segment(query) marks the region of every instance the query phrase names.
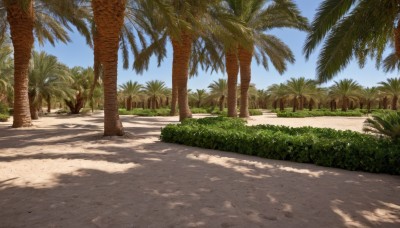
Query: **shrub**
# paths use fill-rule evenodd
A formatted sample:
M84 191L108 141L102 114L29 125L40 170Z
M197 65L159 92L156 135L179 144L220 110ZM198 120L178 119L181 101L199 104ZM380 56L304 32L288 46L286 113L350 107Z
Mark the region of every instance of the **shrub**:
M227 109L225 109L222 111L221 112L218 108L218 110L214 110L210 112L210 114L215 115L226 117L228 116L228 114ZM262 115L262 111L258 109L249 109L249 112L250 116Z
M192 115L193 114L206 114L209 112L205 109L203 108L191 108Z
M258 109L249 109L249 113L251 117L252 116L263 115L262 111Z
M369 118L364 122L364 126L363 130L366 132L370 132L381 135L391 138L393 142L398 143L400 144L400 112L390 112L378 115L373 115L373 119Z
M119 115L128 115L147 116L169 116L170 114L170 109L154 109L156 110L148 109L134 109L130 111L128 111L125 109L119 109Z
M7 105L1 102L0 103L0 114L9 114L9 110Z
M6 114L0 114L0 122L7 122L9 118L10 117Z
M216 118L191 119L180 124L176 125L171 124L162 129L161 136L161 141L219 150L228 151L257 156L271 159L288 160L298 162L311 163L323 166L342 168L344 169L395 174L400 174L400 144L395 144L388 140L352 131L338 131L333 129L308 127L294 128L289 127L268 125L248 126L240 119L232 119L221 117Z

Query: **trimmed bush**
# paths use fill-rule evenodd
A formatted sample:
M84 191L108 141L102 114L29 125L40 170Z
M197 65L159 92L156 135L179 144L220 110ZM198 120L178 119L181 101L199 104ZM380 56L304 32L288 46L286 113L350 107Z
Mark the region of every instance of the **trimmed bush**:
M266 158L316 164L323 166L340 168L351 170L395 174L400 174L400 144L395 144L388 140L352 131L338 131L333 129L308 127L294 128L289 127L268 125L248 126L240 119L232 119L221 117L215 118L191 119L177 125L171 124L162 129L161 136L161 140L165 142L175 143L211 149L234 152L262 157Z
M193 114L206 114L209 112L205 109L203 108L191 108L192 115Z
M215 115L226 117L227 117L228 114L227 109L224 109L222 112L218 110L214 109L214 110L210 112L210 114ZM263 114L261 110L257 109L249 109L249 115L252 116L262 115Z
M10 117L6 114L0 114L0 122L7 122L9 118Z
M128 115L147 116L169 116L170 114L170 109L154 109L156 110L148 109L134 109L130 111L128 111L125 109L119 109L119 115Z

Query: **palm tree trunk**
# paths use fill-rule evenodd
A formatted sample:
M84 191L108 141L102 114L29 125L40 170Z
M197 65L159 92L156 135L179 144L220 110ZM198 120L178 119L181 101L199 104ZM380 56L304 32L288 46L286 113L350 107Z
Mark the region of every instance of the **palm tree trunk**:
M188 103L188 98L187 87L189 68L189 62L192 49L193 39L192 35L188 33L184 32L181 35L180 40L173 38L171 40L173 48L174 55L173 68L173 80L176 79L176 83L178 92L179 116L180 122L187 118L191 117L190 109Z
M371 113L371 102L369 99L367 102L367 107L368 113Z
M238 57L236 53L236 50L230 50L225 53L226 61L226 70L228 78L227 80L228 88L228 96L227 100L228 104L228 117L237 117L237 83L239 70L239 66Z
M392 110L397 110L398 96L393 96L392 101Z
M283 98L280 98L279 101L279 105L280 111L284 111L284 102Z
M248 90L250 85L251 77L251 64L253 52L253 50L249 50L242 48L244 47L239 47L239 55L240 73L241 85L240 110L240 116L241 118L245 118L249 117L249 111L248 109L249 105L249 101Z
M395 52L397 57L400 58L400 20L397 21L397 26L394 31L394 35L395 47Z
M298 101L297 103L297 97L294 97L293 102L293 107L292 111L295 112L296 112L297 105Z
M36 98L35 94L28 93L29 101L29 106L31 118L32 120L36 120L39 119L38 111L38 107L37 107L34 102L35 100L35 96Z
M387 109L388 103L388 98L385 96L383 99L383 109Z
M276 110L277 108L277 100L274 100L272 104L272 108Z
M7 12L7 19L9 23L12 42L14 49L14 99L13 128L26 127L32 126L31 116L29 108L28 85L28 79L29 61L31 57L31 51L33 47L34 39L33 35L34 17L33 0L28 0L27 7L24 9L21 5L21 1L5 1L5 4Z
M220 98L219 103L219 110L222 112L224 109L224 103L225 97L223 94Z
M47 96L47 100L46 98L47 104L47 112L50 113L51 113L51 96Z
M347 97L343 96L342 101L342 107L341 111L345 111L343 112L347 111L347 105L348 101L347 103Z
M118 114L117 83L117 73L118 57L119 41L121 30L124 20L124 14L126 6L126 0L92 0L92 5L94 18L99 38L100 61L103 66L104 90L104 136L121 136L124 134L123 127Z
M126 103L126 107L127 111L131 111L132 109L132 96L128 96Z
M172 90L171 107L171 111L170 115L172 116L176 116L177 115L177 111L178 95L178 89L176 79L176 75L172 74ZM173 62L173 66L177 64L176 61L175 53L174 52Z

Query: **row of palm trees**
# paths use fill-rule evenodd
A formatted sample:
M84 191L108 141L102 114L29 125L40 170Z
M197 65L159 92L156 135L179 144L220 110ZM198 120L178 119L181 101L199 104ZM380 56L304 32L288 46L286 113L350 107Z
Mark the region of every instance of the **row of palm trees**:
M0 4L0 31L10 31L14 53L14 118L13 127L31 126L28 89L28 78L31 53L35 37L40 44L46 40L53 44L58 40L62 42L69 42L67 30L73 26L86 37L88 44L93 47L94 59L94 85L100 77L104 83L104 136L123 135L123 128L118 115L117 69L118 59L118 50L122 49L124 67L129 67L128 52L130 48L135 57L133 66L139 73L147 69L150 57L155 54L160 64L166 53L166 41L170 41L173 48L172 87L172 113L178 103L180 120L190 117L187 83L189 75L196 74L199 67L207 70L226 71L228 76L228 116L236 116L237 97L236 92L238 75L240 71L240 117L248 117L248 95L251 79L251 65L253 58L267 69L270 63L281 73L285 71L287 63L293 63L295 59L291 51L278 37L268 34L271 29L285 27L309 32L304 50L306 57L310 55L318 44L326 38L318 63L318 76L321 81L330 79L346 65L352 57L356 57L362 67L367 56L375 57L378 63L382 62L382 54L387 44L394 44L395 53L384 60L385 69L397 69L400 52L400 42L399 9L396 1L346 1L326 0L321 3L311 27L291 0L185 0L74 0L2 0ZM365 21L365 15L369 15L369 19ZM141 44L140 51L137 44Z

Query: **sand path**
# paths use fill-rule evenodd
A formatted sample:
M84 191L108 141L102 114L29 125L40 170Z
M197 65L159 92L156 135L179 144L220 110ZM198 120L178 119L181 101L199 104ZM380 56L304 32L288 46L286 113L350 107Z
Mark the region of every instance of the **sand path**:
M35 123L36 127L31 129L9 129L10 123L0 123L0 227L285 227L400 227L400 177L387 175L348 171L305 164L271 160L237 154L163 143L158 138L161 127L168 123L177 122L177 117L123 117L123 123L130 136L121 138L102 138L102 118L101 113L86 117L45 117ZM344 129L361 130L363 118L347 118L333 117L327 118L287 119L275 118L272 114L259 117L253 117L249 124L267 123L297 126L308 125Z

